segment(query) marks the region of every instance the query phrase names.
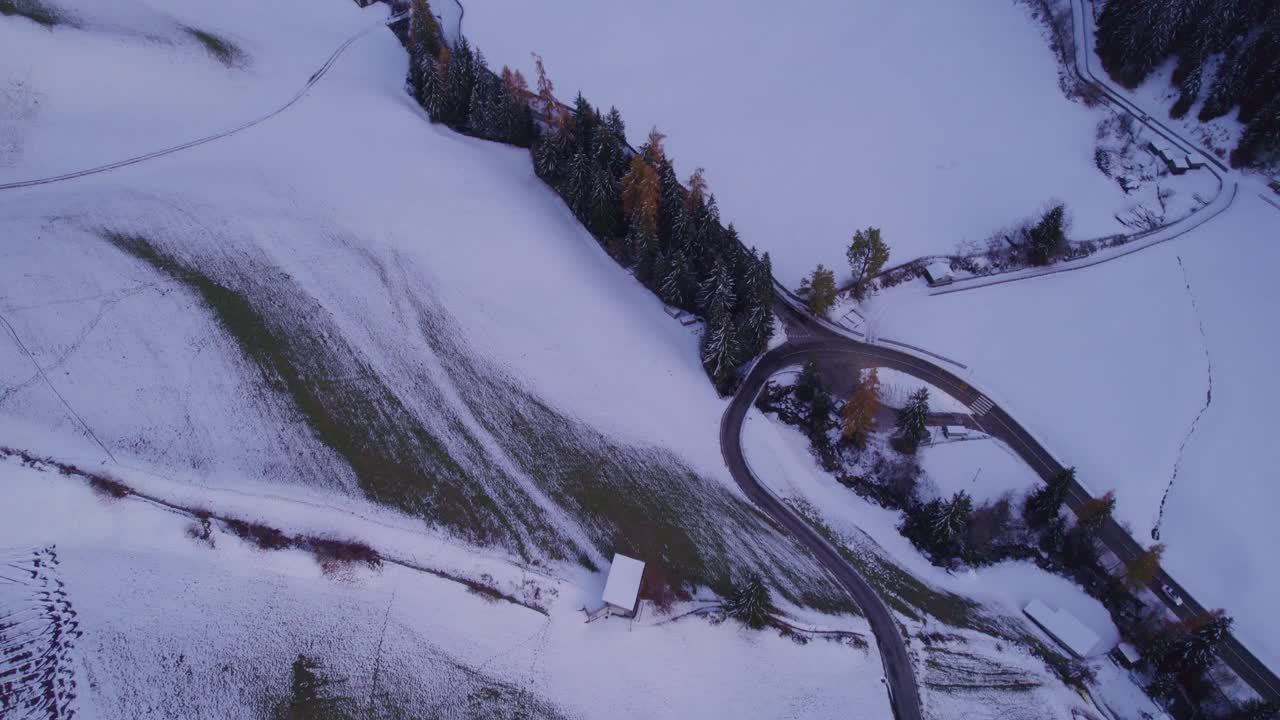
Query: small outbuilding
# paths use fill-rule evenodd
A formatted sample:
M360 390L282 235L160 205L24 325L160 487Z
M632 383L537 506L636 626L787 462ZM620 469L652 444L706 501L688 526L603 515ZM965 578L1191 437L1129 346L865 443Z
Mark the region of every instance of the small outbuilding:
M937 286L946 285L952 283L955 279L954 273L949 262L940 260L928 263L925 267L924 271L927 282L930 286Z
M1126 668L1132 668L1138 665L1141 660L1141 656L1136 647L1127 642L1120 642L1109 654L1117 663Z
M942 428L943 436L949 439L966 439L972 436L972 431L968 427L961 425L947 425Z
M645 566L644 562L624 555L615 553L602 595L603 606L588 613L587 622L603 617L616 616L631 618L635 616L638 605L638 596Z
M1026 615L1051 637L1077 657L1084 658L1099 643L1099 637L1072 614L1064 610L1054 610L1039 600L1033 600L1023 609Z

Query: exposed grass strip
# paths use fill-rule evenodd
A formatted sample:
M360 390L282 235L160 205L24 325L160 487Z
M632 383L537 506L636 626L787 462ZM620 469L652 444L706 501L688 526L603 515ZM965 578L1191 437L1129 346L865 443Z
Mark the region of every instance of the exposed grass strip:
M227 67L237 67L245 57L245 53L233 42L219 35L188 26L183 26L183 30L202 44L213 57Z

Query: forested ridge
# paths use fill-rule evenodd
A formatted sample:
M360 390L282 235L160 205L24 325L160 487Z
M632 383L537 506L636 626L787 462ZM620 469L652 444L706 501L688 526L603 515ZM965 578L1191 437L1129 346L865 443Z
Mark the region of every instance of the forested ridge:
M1119 83L1132 89L1144 81L1156 68L1169 59L1177 59L1171 82L1181 93L1169 113L1174 118L1185 116L1199 100L1204 100L1197 117L1204 122L1238 109L1237 119L1246 127L1230 158L1234 167L1267 167L1280 159L1280 3L1273 0L1108 0L1097 22L1097 51L1107 72Z
M536 87L531 89L521 73L505 67L498 74L489 69L483 54L462 37L449 47L426 0L413 0L407 43L411 61L406 85L431 118L465 134L531 149L536 174L556 191L578 219L617 261L631 269L637 279L669 305L697 314L706 321L700 354L706 371L721 392L730 391L740 365L765 350L773 332L771 259L742 244L732 224L725 226L700 168L682 185L663 146L664 136L654 129L637 152L627 143L622 116L615 107L603 114L578 93L572 108L559 102L542 63L536 56Z

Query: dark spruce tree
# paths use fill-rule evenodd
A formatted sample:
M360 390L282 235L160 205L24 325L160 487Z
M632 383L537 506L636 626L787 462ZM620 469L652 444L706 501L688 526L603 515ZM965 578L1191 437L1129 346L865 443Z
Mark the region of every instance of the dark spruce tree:
M1027 497L1024 506L1023 517L1028 526L1037 529L1046 528L1054 518L1058 518L1065 501L1071 483L1075 477L1075 468L1066 468L1053 476L1041 487Z
M701 358L707 372L721 393L725 392L732 386L736 368L740 361L739 334L732 309L736 300L732 278L725 262L721 259L716 261L713 272L701 286L698 301L706 322L702 338Z
M929 437L929 433L927 425L929 409L927 388L920 388L910 396L904 407L898 410L895 423L896 431L894 442L895 448L906 454L914 454L921 443Z
M771 592L759 576L752 576L745 585L735 589L733 594L726 605L727 614L753 629L762 629L768 624L772 610Z

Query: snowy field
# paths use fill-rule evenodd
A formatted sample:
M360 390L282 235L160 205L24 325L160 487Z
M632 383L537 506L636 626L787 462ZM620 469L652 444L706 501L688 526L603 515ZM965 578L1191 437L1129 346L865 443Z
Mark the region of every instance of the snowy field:
M1167 546L1163 565L1206 606L1223 607L1237 619L1240 640L1273 667L1280 666L1280 643L1270 609L1280 581L1272 555L1279 539L1270 516L1280 497L1271 473L1273 413L1280 400L1274 369L1280 362L1280 337L1273 315L1279 301L1270 270L1280 264L1280 212L1243 188L1231 208L1208 224L1168 243L1098 267L1005 285L932 297L903 287L873 301L882 333L952 357L970 366L972 382L1003 405L1043 441L1063 464L1078 466L1080 480L1096 494L1114 488L1118 499L1117 516L1140 542L1149 542L1167 488L1160 538ZM1211 369L1213 402L1205 409Z
M1093 712L1077 695L1056 680L1039 661L1024 654L1023 643L1031 636L1052 647L1053 641L1022 617L1021 610L1033 598L1070 611L1099 636L1099 643L1090 653L1090 663L1104 668L1111 663L1103 654L1118 642L1118 633L1105 608L1076 585L1025 562L1010 562L954 575L930 564L896 529L900 514L874 505L838 483L815 462L806 439L798 430L752 410L744 423L743 446L754 473L778 496L799 506L828 526L850 551L872 567L894 564L902 570L871 576L911 632L910 643L926 661L917 669L928 716L939 718L967 717L984 718L1015 717L1070 718L1075 707ZM1153 710L1129 681L1119 679L1100 689L1104 696L1115 695L1126 703L1141 702L1142 709ZM948 470L971 477L977 463L991 460L982 454L949 457ZM993 685L982 687L982 680L955 676L957 652L974 665L990 665L977 674ZM1019 688L1001 687L993 678L1016 675ZM925 639L931 632L950 637L939 647ZM982 603L981 609L961 610L968 598ZM944 492L971 488L951 487L950 479L939 479ZM895 579L897 571L908 574L914 581ZM928 455L946 449L926 449L926 468L930 465Z
M0 85L39 98L9 142L0 184L119 159L253 120L289 102L348 38L358 37L300 100L265 122L209 144L99 175L3 193L0 214L0 431L4 444L117 474L162 497L243 512L253 520L318 531L360 521L358 536L423 563L474 578L503 562L573 584L572 615L603 582L603 570L616 549L652 559L674 584L689 578L722 594L754 572L770 578L786 600L845 613L855 610L813 559L748 506L722 465L716 435L723 406L700 368L695 334L667 317L658 301L613 262L534 175L526 152L465 138L430 124L402 88L407 55L387 29L385 5L362 10L345 0L282 3L119 2L106 6L87 1L56 6L76 23L41 29L21 17L0 17L0 44L32 62L0 66ZM236 46L235 63L219 63L183 26L208 28ZM808 666L764 647L744 675L755 688L776 661ZM627 714L667 692L668 677L652 677ZM839 674L844 684L859 671L881 703L878 663ZM824 714L826 697L794 711L755 698L775 715ZM114 103L96 97L115 81L84 80L122 77ZM635 653L634 662L675 667L659 654ZM161 572L140 559L130 572L146 578ZM704 642L673 630L671 648ZM710 643L707 652L753 657ZM76 104L76 89L88 83L86 105ZM233 632L271 637L250 624Z
M774 718L835 718L839 717L890 718L874 639L866 649L820 639L801 645L772 631L750 632L731 622L716 624L696 616L673 621L649 613L632 622L615 618L584 624L579 605L589 600L577 586L553 581L545 597L554 598L548 615L471 593L456 583L392 566L374 570L359 566L328 574L300 550L263 552L226 533L214 531L211 546L186 536L188 520L134 498L110 502L79 481L0 459L0 550L9 570L28 564L20 556L53 545L57 560L41 571L62 587L81 634L59 660L58 674L75 676L79 695L72 707L84 718L192 717L263 718L288 699L291 664L300 653L322 662L322 676L342 682L324 691L386 717L507 718L720 716ZM0 612L21 612L32 625L47 621L9 582L0 580Z
M928 253L954 252L962 241L982 242L991 232L1032 214L1051 197L1065 200L1075 213L1075 237L1094 237L1123 230L1111 215L1128 204L1118 185L1098 172L1093 163L1094 129L1102 114L1067 100L1058 88L1056 63L1038 23L1014 1L949 3L825 0L795 8L763 3L685 3L669 0L641 5L589 2L532 3L507 0L468 3L463 30L494 64L531 70L530 51L542 53L559 95L568 101L580 89L595 105L619 107L636 142L655 124L669 135L667 149L682 176L703 166L725 219L734 221L746 243L771 252L776 277L792 286L819 261L847 275L844 253L854 228L880 226L897 262Z
M992 502L1007 494L1017 498L1040 484L1039 477L1010 449L997 439L981 436L974 439L947 441L935 428L933 444L922 446L919 452L920 465L933 482L934 488L940 496L949 497L959 491L967 492L977 504Z

